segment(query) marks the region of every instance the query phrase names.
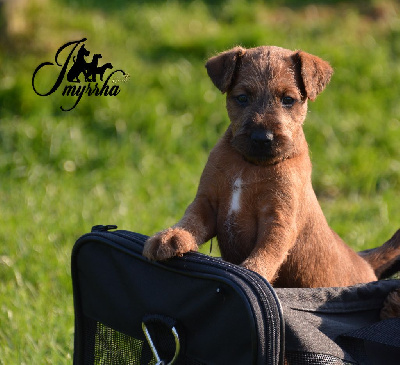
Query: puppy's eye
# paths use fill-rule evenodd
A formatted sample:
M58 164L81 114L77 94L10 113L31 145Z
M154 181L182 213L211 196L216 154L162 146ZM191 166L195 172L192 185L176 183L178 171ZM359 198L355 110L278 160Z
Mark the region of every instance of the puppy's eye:
M240 95L236 97L237 102L241 105L243 105L247 104L249 100L247 95L243 94Z
M283 106L288 107L292 107L294 105L295 101L295 99L289 96L284 96L281 100Z

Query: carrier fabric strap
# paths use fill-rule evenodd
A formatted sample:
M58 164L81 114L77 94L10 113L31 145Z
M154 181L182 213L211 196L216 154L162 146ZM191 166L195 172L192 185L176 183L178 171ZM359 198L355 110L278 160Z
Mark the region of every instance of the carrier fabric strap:
M400 326L398 320L391 320L379 321L379 314L385 299L389 292L400 287L400 280L385 280L371 283L341 288L293 288L275 289L281 302L285 323L286 352L294 354L324 354L343 361L362 364L392 364L388 362L372 362L373 358L369 356L375 345L381 348L377 353L382 353L384 348L387 355L392 352L396 354L397 362L400 357Z
M400 318L393 318L374 323L373 325L365 327L359 329L345 334L339 337L338 341L343 347L348 352L362 364L370 365L378 365L382 364L389 365L398 365L400 357Z

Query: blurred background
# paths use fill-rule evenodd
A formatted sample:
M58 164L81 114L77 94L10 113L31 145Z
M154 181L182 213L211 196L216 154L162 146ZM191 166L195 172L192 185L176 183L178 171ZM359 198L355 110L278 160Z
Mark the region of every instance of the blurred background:
M356 251L384 243L400 225L400 33L399 2L394 0L332 1L291 0L255 1L248 0L204 1L52 0L0 0L0 332L0 364L71 364L73 349L73 308L70 272L70 253L75 240L97 224L115 224L120 228L151 234L176 222L194 197L200 176L210 150L228 125L224 98L208 78L204 66L206 59L237 44L247 47L274 45L307 51L329 61L336 71L331 83L310 107L305 129L313 164L313 184L329 223ZM131 75L127 82L119 83L121 92L114 97L84 95L75 109L64 113L59 107L67 104L61 88L47 97L37 95L32 89L32 75L39 63L54 62L55 53L64 43L84 38L87 50L103 55L99 65L109 62ZM58 72L48 73L47 86L55 81Z

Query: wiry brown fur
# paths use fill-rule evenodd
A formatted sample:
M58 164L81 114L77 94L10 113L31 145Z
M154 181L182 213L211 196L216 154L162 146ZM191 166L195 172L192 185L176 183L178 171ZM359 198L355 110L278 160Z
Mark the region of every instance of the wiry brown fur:
M380 318L383 319L393 318L400 317L400 289L398 289L393 291L387 296L382 309L380 313Z
M231 123L226 132L211 152L201 178L197 194L180 221L174 226L151 237L145 244L144 255L153 260L164 260L197 248L197 246L217 235L223 259L233 263L240 264L261 274L275 286L293 287L344 286L377 280L373 268L368 261L374 262L372 253L365 253L363 258L350 249L328 225L313 190L311 182L311 163L302 127L307 111L307 99L314 100L328 83L333 71L329 64L317 57L301 51L294 52L276 47L261 47L250 49L237 47L209 59L206 65L209 76L217 88L227 95L227 110Z

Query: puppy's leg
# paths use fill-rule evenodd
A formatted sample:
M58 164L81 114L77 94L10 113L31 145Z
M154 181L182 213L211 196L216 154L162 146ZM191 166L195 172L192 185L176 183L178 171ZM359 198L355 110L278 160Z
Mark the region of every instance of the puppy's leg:
M272 284L276 278L279 269L285 260L289 251L294 245L296 240L297 232L294 213L296 210L290 211L278 212L271 216L266 214L261 215L259 219L258 237L254 248L248 258L241 265L256 272L264 277Z
M172 227L162 231L149 238L146 242L144 248L143 255L152 260L165 260L174 256L180 256L189 251L197 251L198 246L215 236L216 232L216 221L215 214L206 196L197 196L191 205L187 209L182 219Z

